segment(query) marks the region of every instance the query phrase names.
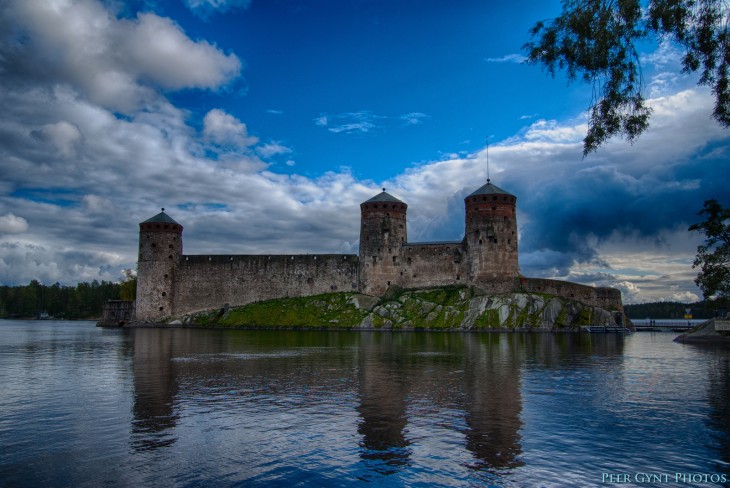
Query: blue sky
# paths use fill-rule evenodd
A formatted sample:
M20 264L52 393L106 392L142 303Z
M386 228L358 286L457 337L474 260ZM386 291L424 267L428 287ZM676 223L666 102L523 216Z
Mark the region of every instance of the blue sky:
M357 252L360 204L383 188L409 204L409 241L454 240L463 236L463 198L486 181L488 139L491 181L518 196L521 273L621 288L626 303L667 299L690 301L699 298L691 265L700 237L686 232L707 197L728 205L728 131L712 121L712 94L680 71L678 50L669 43L642 46L642 69L653 114L651 129L632 145L617 139L583 160L581 143L592 89L520 62L531 25L559 14L559 1L486 2L482 1L168 0L8 0L0 6L0 207L0 284L22 284L34 279L72 284L93 279L119 280L122 268L135 268L138 224L163 208L183 225L186 254L238 253Z

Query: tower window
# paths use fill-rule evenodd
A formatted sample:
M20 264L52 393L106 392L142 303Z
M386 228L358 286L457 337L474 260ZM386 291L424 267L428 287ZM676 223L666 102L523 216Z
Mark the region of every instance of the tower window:
M397 256L393 255L395 256L392 256L392 260L395 265L397 262Z
M151 246L153 248L157 247L156 246L156 243L152 243Z
M482 245L482 241L483 240L479 239L479 245Z
M166 292L162 292L162 296L165 297L166 296Z
M375 264L377 263L377 256L372 256L372 263Z

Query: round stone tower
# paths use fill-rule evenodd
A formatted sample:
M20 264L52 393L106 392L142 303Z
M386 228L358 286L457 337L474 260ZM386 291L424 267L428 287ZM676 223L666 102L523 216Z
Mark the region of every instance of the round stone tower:
M465 198L466 221L465 226L465 240L469 277L471 281L511 278L518 276L518 242L516 218L516 197L493 184L488 179L486 184Z
M135 311L137 320L155 322L173 315L175 273L176 267L183 250L182 243L182 235L183 227L165 213L163 208L161 213L139 224L140 228L136 304Z
M359 253L360 261L360 278L361 290L365 293L378 296L383 294L389 286L397 284L400 274L401 246L407 242L407 204L389 194L384 189L381 193L361 204L361 224Z

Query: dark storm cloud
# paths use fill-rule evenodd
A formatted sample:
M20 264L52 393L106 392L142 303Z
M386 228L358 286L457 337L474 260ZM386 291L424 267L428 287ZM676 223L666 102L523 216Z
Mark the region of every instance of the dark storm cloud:
M550 277L621 288L629 300L640 301L648 297L686 300L696 296L691 263L700 236L687 233L687 227L698 220L697 214L706 199L715 198L729 205L727 188L730 178L730 133L710 119L712 97L705 91L692 89L651 101L655 110L651 128L633 146L617 139L586 159L581 159L581 141L586 129L584 122L564 123L539 120L514 137L490 147L491 181L517 197L521 272L527 276ZM463 198L486 181L486 150L467 158L434 163L407 172L396 179L397 185L408 190L400 195L409 205L409 239L448 240L463 237ZM592 269L611 270L607 272L585 271Z
M620 163L582 169L576 164L576 171L551 179L546 178L543 184L531 186L532 192L525 192L520 202L520 209L530 216L529 225L523 228L521 248L526 254L546 249L561 253L556 263L545 263L549 267L555 267L564 271L571 262L590 262L598 259L595 245L617 234L650 241L660 241L664 232L670 229L685 229L698 219L697 213L707 198L726 198L727 176L730 172L728 159L711 155L714 149L707 147L699 149L687 159L667 166L660 172L637 178L622 171ZM579 164L589 165L588 161Z

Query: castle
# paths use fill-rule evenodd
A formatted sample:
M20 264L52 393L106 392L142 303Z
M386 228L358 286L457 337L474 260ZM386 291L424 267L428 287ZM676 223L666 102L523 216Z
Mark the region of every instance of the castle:
M532 292L553 294L610 310L623 311L620 292L611 288L598 288L561 281L520 277L518 267L518 241L516 215L516 197L488 181L465 198L465 233L462 241L411 243L407 237L407 204L384 191L360 204L361 216L359 254L253 255L183 255L182 225L163 212L139 224L139 253L135 317L137 321L159 322L199 311L245 304L274 298L304 296L343 291L352 291L382 297L390 287L421 288L460 284L478 287L488 293Z

